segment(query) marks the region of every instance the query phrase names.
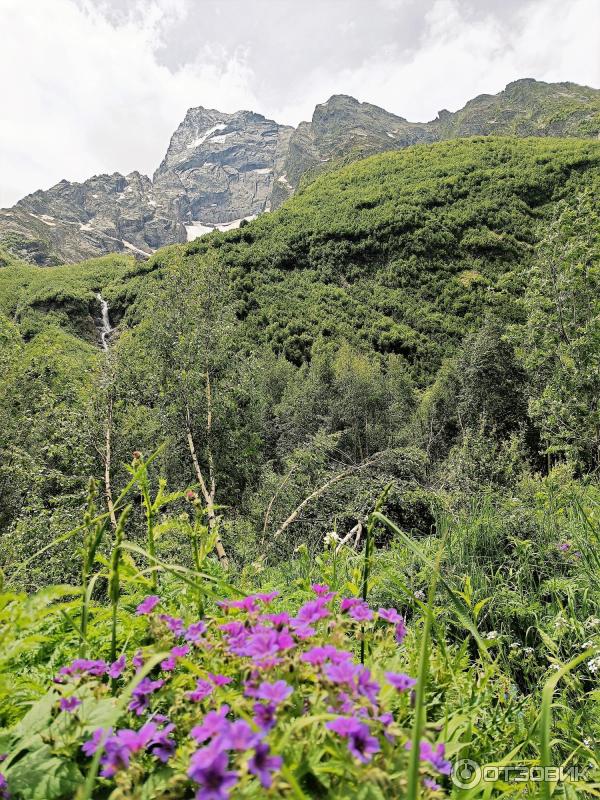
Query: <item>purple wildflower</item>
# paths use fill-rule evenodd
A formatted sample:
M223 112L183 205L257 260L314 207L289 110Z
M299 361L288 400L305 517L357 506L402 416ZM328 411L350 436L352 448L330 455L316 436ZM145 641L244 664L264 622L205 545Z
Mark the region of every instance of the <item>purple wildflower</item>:
M407 630L404 621L404 619L396 624L395 629L395 638L397 643L400 644L402 643L406 635Z
M329 658L327 650L328 646L315 646L303 653L300 657L303 662L316 666L325 663Z
M59 702L59 706L62 711L69 713L73 713L77 707L81 705L81 700L74 696L68 697L62 697Z
M353 687L355 686L355 679L357 672L357 666L347 661L344 661L338 664L327 664L324 668L324 673L329 680L334 683L344 684Z
M112 728L106 729L98 728L93 733L91 738L83 744L81 749L89 758L95 753L104 737L107 739L112 735Z
M371 760L372 754L379 751L379 743L377 739L371 735L367 725L349 717L341 717L330 722L326 723L326 727L341 736L348 739L348 748L352 755L364 764Z
M209 672L208 676L211 682L216 686L221 686L226 685L232 682L233 678L220 674L214 674Z
M389 726L393 724L394 721L393 714L389 712L386 712L378 717L378 721L385 727L383 732L385 737L389 742L394 743L396 737L388 730Z
M348 749L353 756L363 763L366 763L371 760L372 755L380 750L378 739L370 734L370 730L366 724L360 724L349 734L348 745Z
M329 646L315 646L301 655L301 660L314 666L322 664L330 658L328 650Z
M326 723L326 728L333 731L339 735L345 737L349 736L360 724L356 719L349 717L339 717Z
M387 622L394 624L400 623L404 621L402 617L395 608L386 609L384 608L378 608L378 614L379 618Z
M271 756L269 746L263 743L260 743L256 746L254 754L248 763L248 768L250 772L257 776L263 788L269 788L272 783L272 777L271 773L280 769L283 762L282 756Z
M209 682L198 678L195 689L187 693L187 698L193 702L200 702L210 695L213 691L213 685Z
M296 644L288 629L280 630L277 636L277 647L279 651L284 651L289 650L295 647Z
M8 785L6 777L0 772L0 800L9 800L10 796L8 789Z
M239 719L232 723L223 738L223 743L226 749L230 749L238 751L245 751L255 747L260 738L245 720Z
M199 621L190 625L189 625L184 634L186 640L191 643L195 644L199 644L201 640L202 635L206 632L207 628L206 624L202 621Z
M407 691L417 684L417 680L403 673L398 673L386 672L385 675L386 679L397 691L402 692Z
M220 607L227 609L235 609L245 611L252 614L258 610L258 597L255 595L250 595L240 600L224 600L217 603Z
M274 727L276 720L275 716L276 706L271 703L265 704L257 703L253 705L254 715L253 721L257 727L264 731L268 731Z
M68 675L85 674L96 677L102 676L107 672L108 666L106 662L102 660L93 660L78 658L73 661L69 666L62 667L59 671L59 675Z
M181 635L184 631L184 627L183 620L179 618L166 614L160 614L159 619L168 627L171 632L177 636Z
M150 695L164 685L164 681L160 679L153 681L149 678L145 676L132 693L133 698L127 708L139 716L148 708L150 700Z
M339 691L337 697L337 701L338 705L337 709L335 708L331 708L331 713L337 713L350 714L354 713L355 709L354 702L350 696L345 692Z
M177 659L183 657L189 653L189 645L185 644L185 645L176 646L171 649L169 657L161 662L161 669L165 671L171 671L175 668Z
M151 754L163 763L167 763L175 752L176 746L174 740L170 738L170 734L175 730L175 725L171 723L166 726L161 730L157 731L153 737L149 749Z
M245 645L242 650L241 654L251 657L258 664L266 666L273 665L279 662L277 655L279 650L278 635L274 629L266 628L256 630L249 636Z
M136 608L136 615L147 615L151 613L154 609L160 602L160 598L154 595L150 595L145 598Z
M227 800L233 787L237 782L238 778L236 773L228 770L228 757L226 753L214 751L207 755L202 750L196 752L191 759L188 775L200 788L196 795L197 800Z
M571 545L569 542L564 542L558 545L558 549L562 552L566 552L570 549Z
M243 635L247 632L247 628L243 622L239 620L232 620L232 621L219 625L219 629L231 636L235 637Z
M340 605L340 609L342 613L346 612L358 604L364 602L360 598L352 597L347 598L342 598Z
M114 662L110 666L108 670L108 676L112 679L116 679L120 677L125 668L126 664L126 658L124 654L123 654Z
M313 627L301 625L299 624L295 629L294 633L298 639L305 640L315 635L316 631ZM294 625L294 621L292 619L292 625Z
M349 615L354 619L361 622L373 620L373 613L365 601L361 601L352 606L349 611Z
M380 690L380 685L371 678L371 673L369 669L361 665L356 665L357 683L357 691L362 695L368 698L373 705L377 704L377 696Z
M134 667L138 670L144 665L144 660L142 655L142 651L138 649L132 658L132 663Z
M311 625L324 618L329 616L330 612L326 607L326 600L322 597L318 597L302 605L296 614L296 618L291 623L293 628L302 628Z
M192 728L190 735L197 741L201 743L218 734L222 734L226 732L230 724L226 717L229 711L229 705L223 705L216 711L210 711L206 714L202 723Z
M428 761L441 774L448 775L451 773L452 767L449 761L445 760L445 744L439 743L434 750L430 743L425 740L421 740L419 748L419 756L421 761ZM408 750L411 750L412 744L409 740L404 747Z
M284 680L279 680L274 683L262 682L256 692L255 696L259 699L268 701L278 705L285 701L292 693L293 691L292 687Z
M289 614L285 612L281 612L276 614L264 614L259 617L260 621L270 621L275 628L281 628L284 626L289 625L291 620Z
M430 778L425 777L423 781L424 787L432 791L439 791L442 787L434 780Z
M104 777L112 777L121 769L126 769L129 765L131 755L146 748L152 741L157 729L154 723L148 722L137 732L130 729L119 730L116 735L106 740L104 747L105 751L101 759L103 768L100 774Z
M256 598L263 602L266 605L270 603L279 596L280 592L278 590L274 590L268 593L260 593L256 594Z

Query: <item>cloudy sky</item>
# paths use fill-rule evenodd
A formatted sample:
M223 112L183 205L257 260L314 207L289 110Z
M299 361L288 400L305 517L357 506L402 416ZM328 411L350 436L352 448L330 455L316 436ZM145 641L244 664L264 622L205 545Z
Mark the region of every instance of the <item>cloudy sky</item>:
M289 125L310 118L314 105L339 92L380 105L413 121L429 121L443 107L454 111L476 94L498 92L510 81L524 76L550 81L567 80L600 87L598 44L600 13L599 0L0 0L1 47L0 206L10 205L30 191L51 186L63 178L76 181L103 172L139 170L150 174L158 166L172 133L190 106L202 105L230 112L246 107Z

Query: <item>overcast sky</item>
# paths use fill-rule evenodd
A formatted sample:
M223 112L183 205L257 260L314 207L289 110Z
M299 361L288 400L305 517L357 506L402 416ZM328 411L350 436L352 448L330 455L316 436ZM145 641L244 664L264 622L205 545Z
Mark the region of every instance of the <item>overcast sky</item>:
M600 3L596 0L0 0L1 47L0 206L11 205L28 192L51 186L63 178L80 181L96 173L139 170L150 175L159 164L172 133L189 107L201 105L231 112L245 107L290 125L311 117L315 104L338 92L380 105L415 122L433 119L441 108L456 110L477 93L496 93L513 80L525 76L550 81L568 80L599 87Z

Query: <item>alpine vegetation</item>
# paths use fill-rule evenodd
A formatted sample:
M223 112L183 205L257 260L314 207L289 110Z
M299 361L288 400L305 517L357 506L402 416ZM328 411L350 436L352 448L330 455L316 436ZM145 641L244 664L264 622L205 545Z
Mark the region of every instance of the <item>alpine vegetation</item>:
M76 254L89 231L48 243L7 236L0 256L0 797L15 800L348 800L597 797L600 778L600 247L597 91L519 81L496 97L480 96L460 112L420 127L373 107L337 97L333 114L319 106L312 128L292 132L247 111L244 118L196 109L175 136L152 186L183 181L190 223L211 222L197 239L156 229L152 247L118 234L128 250L60 265L55 252ZM231 195L221 196L210 219L202 216L195 171L209 142L221 154L241 131L262 147L254 155L254 203L240 214ZM156 191L138 176L116 181L123 213L131 195ZM369 133L367 153L351 146L347 115ZM409 136L415 125L426 138L384 149L380 133ZM473 126L500 103L504 127L489 132ZM268 168L283 170L292 189L276 201ZM221 210L251 219L220 231ZM64 185L52 195L59 205L69 193ZM247 176L236 187L246 200Z

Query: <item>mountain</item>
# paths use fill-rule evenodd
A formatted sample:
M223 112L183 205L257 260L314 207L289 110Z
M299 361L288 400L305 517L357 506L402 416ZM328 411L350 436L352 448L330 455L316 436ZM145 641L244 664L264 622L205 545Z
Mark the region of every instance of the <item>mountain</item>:
M161 202L164 213L193 225L215 226L234 222L269 210L274 172L283 160L293 129L276 123L252 112L242 111L230 115L200 107L189 110L172 138L164 160L154 175L153 188Z
M359 102L352 97L344 95L334 95L325 103L316 106L311 122L302 122L291 136L281 172L277 174L273 194L273 207L278 206L293 193L305 173L316 172L325 165L336 162L342 156L352 154L353 160L379 152L400 149L419 142L434 142L437 137L427 124L411 123L372 104Z
M600 91L572 83L549 84L528 78L511 83L498 95L479 95L457 112L440 111L436 119L427 123L412 123L381 108L345 95L335 95L315 108L311 122L302 122L295 130L247 110L229 114L200 107L190 109L172 137L166 155L151 179L139 173L100 175L78 184L63 180L49 190L33 192L10 209L0 210L0 243L20 257L45 266L127 250L143 258L163 245L188 241L215 228L225 230L281 205L304 183L318 173L379 152L402 149L410 145L476 135L505 135L591 138L600 136Z

